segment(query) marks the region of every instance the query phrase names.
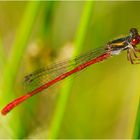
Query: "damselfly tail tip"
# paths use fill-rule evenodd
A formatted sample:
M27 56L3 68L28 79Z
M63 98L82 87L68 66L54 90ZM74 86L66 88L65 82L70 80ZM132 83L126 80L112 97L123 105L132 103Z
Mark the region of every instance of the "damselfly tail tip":
M5 115L11 110L8 104L7 106L2 109L1 112L2 115Z
M7 110L6 112L4 108L1 112L2 115L6 115L7 114Z

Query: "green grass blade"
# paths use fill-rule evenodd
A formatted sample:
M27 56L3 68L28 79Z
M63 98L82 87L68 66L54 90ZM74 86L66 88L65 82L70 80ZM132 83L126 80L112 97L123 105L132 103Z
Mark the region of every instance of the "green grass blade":
M6 61L5 62L6 57L5 59L5 53L2 43L3 45L1 35L0 37L0 66L1 72L2 72L4 65Z
M135 139L140 139L140 101L139 103L137 113L135 125L133 137Z
M53 117L50 131L49 138L54 138L52 139L58 138L59 133L60 129L60 128L64 114L66 105L70 94L71 88L73 83L73 79L72 78L70 79L66 79L63 84L64 85L60 92L61 93L57 103L56 108L54 115L54 119ZM90 18L92 11L93 2L90 1L89 3L89 1L85 3L85 5L83 13L81 17L81 19L80 23L78 27L79 27L76 34L75 41L74 40L75 49L73 55L74 56L78 55L81 52L83 43L85 38L88 26L88 24L90 20Z
M17 32L13 46L11 52L11 54L6 62L7 62L5 67L4 70L4 76L2 81L3 83L1 91L2 95L1 100L1 104L5 103L14 96L14 84L16 77L20 64L22 57L24 54L24 52L27 47L27 43L31 34L35 21L40 9L41 3L42 2L35 2L31 1L27 3L27 8L26 6L25 11ZM10 117L6 117L6 121L9 122L10 125L9 126L5 126L6 124L3 122L1 122L3 126L7 127L8 128L12 130L10 131L14 130L12 136L12 138L20 138L24 137L26 129L22 127L22 130L20 129L22 124L22 122L20 119L20 113L16 113L12 114L11 112ZM16 119L16 124L15 122Z
M11 57L10 55L9 60L5 69L4 74L5 74L4 77L6 84L6 89L4 93L7 95L9 94L12 89L14 81L15 81L16 75L19 68L20 62L24 53L25 48L26 50L28 40L32 31L33 26L39 10L40 4L40 2L29 2L26 9L22 20L16 35L15 41L13 45L13 47L11 53Z

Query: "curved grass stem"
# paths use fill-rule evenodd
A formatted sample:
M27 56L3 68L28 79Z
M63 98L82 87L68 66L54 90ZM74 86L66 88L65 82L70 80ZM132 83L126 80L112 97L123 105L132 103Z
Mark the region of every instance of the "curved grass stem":
M61 90L60 93L60 95L57 103L56 108L54 115L54 119L53 117L52 122L50 129L49 138L52 139L58 138L59 133L65 110L69 97L71 90L71 88L73 84L73 80L72 78L70 79L66 79L63 84L64 85ZM74 56L78 55L81 52L83 43L85 38L88 27L89 21L90 23L90 19L92 12L93 2L91 1L89 1L85 3L85 5L81 18L76 34L74 42L75 48L73 55Z
M31 1L27 3L27 7L26 7L18 29L17 32L13 46L9 58L7 58L5 66L3 71L4 73L4 75L2 81L2 97L5 100L1 99L1 105L3 101L4 102L5 102L14 96L14 84L16 77L18 71L20 67L20 63L24 54L24 52L27 47L27 43L31 34L35 21L40 9L41 2L35 2ZM16 123L15 124L15 119L11 119L9 118L10 119L6 121L10 123L10 125L5 127L9 127L12 130L14 130L12 138L20 138L24 136L25 135L24 133L25 129L22 128L22 131L20 130L21 122L19 118L20 114L18 113L19 114L14 113L13 115L16 119ZM4 121L3 124L4 125L5 125Z
M22 19L16 35L12 50L11 49L11 54L8 59L6 66L4 70L4 82L6 86L5 85L4 91L5 95L9 96L9 92L11 95L12 87L13 89L13 84L16 78L16 75L18 71L21 60L25 50L27 47L27 43L32 31L33 26L36 19L36 17L38 13L40 5L40 2L29 2L26 9Z
M140 101L139 103L137 113L135 124L134 132L133 137L135 139L140 139Z
M6 60L5 53L3 46L3 44L1 36L0 37L0 66L1 72L3 72L3 68L6 61L4 60Z

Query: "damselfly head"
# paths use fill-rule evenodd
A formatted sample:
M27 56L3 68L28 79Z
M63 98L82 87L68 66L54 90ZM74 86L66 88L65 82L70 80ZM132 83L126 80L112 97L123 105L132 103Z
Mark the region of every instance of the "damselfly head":
M135 28L131 28L130 31L130 36L134 37L138 35L138 30Z
M135 28L131 28L130 31L130 36L131 44L134 45L138 45L136 44L140 43L140 35L138 34L138 30Z

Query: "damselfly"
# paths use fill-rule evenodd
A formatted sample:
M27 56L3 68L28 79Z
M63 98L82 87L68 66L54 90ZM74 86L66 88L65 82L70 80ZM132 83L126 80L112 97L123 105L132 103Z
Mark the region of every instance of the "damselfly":
M140 49L137 48L136 45L139 44L140 40L140 36L136 28L131 28L128 36L117 39L107 43L103 48L94 49L87 53L77 57L71 60L68 60L61 63L56 64L51 67L44 68L34 72L34 73L25 76L25 81L27 84L30 83L43 75L47 75L48 76L48 80L43 84L29 92L27 94L16 99L4 107L1 112L2 112L3 115L5 115L11 110L19 104L23 102L25 100L51 86L69 76L77 72L82 70L87 67L91 65L104 60L111 57L112 56L120 54L122 51L126 50L127 52L127 59L133 64L139 64L140 62L140 57L137 56L137 53L140 53Z

